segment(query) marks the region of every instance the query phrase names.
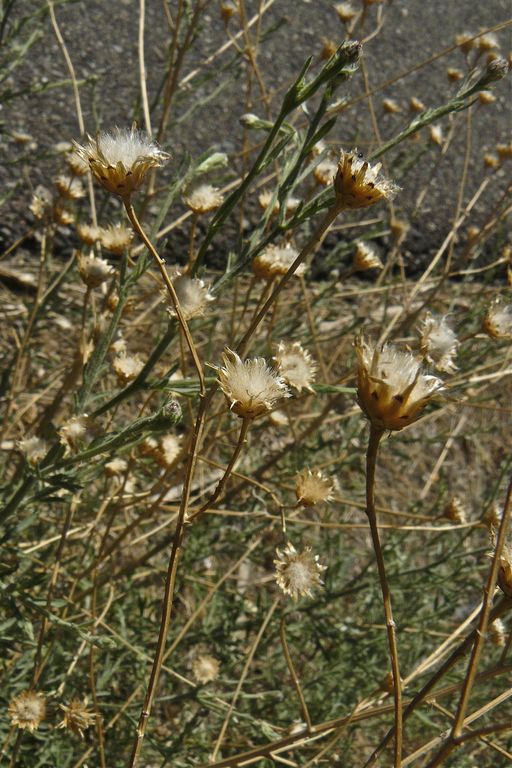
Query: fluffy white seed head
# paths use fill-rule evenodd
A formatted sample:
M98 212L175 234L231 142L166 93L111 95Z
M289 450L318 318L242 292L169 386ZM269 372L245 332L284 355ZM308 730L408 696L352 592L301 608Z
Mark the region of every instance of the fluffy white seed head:
M184 199L186 204L195 214L205 214L215 210L223 203L223 196L218 188L208 184L200 184L188 192Z
M372 347L360 336L355 343L358 362L357 370L358 386L357 391L359 404L370 421L377 427L387 430L400 430L417 420L425 406L443 386L442 381L436 377L422 373L421 364L411 353L398 350L392 345L385 345L381 347Z
M456 369L455 360L458 349L458 341L455 333L448 324L445 317L437 317L429 313L427 313L420 326L420 350L430 364L434 365L441 372L453 373Z
M283 550L276 549L277 557L273 560L276 568L275 579L281 590L295 601L300 597L306 596L311 597L314 590L323 585L321 575L328 568L320 563L318 555L313 555L310 547L306 547L302 552L297 552L292 543L288 542Z
M143 132L133 127L128 130L115 127L112 132L104 131L99 133L93 138L89 135L84 145L74 142L75 153L88 164L95 177L107 190L124 198L128 198L143 182L147 172L151 169L161 166L170 156L161 150L156 143Z
M288 385L300 392L305 389L313 392L312 384L315 378L317 367L309 352L303 348L300 342L296 342L286 343L281 341L273 358L277 365L278 372Z
M483 321L483 331L492 338L499 339L505 339L512 338L512 305L503 305L497 301L489 306Z
M210 302L214 301L214 297L210 292L210 287L202 280L198 278L192 278L178 272L173 279L173 285L176 292L182 313L186 321L194 317L203 316L207 307ZM174 306L168 308L169 313L172 317L176 317ZM169 298L166 292L163 297L167 302Z
M242 418L251 419L270 411L281 398L291 396L283 379L271 368L267 364L264 358L255 358L242 361L238 354L227 348L223 355L223 367L218 369L218 380L221 388L229 403L231 410Z

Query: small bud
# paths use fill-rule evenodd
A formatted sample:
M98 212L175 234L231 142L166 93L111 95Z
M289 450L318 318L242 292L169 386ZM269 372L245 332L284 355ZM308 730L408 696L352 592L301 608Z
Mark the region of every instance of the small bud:
M414 96L410 98L409 105L410 110L417 113L422 112L426 110L426 106L422 101Z
M385 112L390 113L397 113L401 111L401 108L395 100L390 98L383 99L382 105Z

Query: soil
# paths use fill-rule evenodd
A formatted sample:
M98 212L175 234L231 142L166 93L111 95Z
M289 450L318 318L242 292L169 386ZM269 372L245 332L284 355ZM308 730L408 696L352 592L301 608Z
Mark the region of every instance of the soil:
M4 28L4 40L24 18L19 40L33 33L38 36L25 57L0 84L3 162L0 171L4 199L0 235L4 249L34 223L28 206L37 184L51 185L53 177L64 170L62 144L80 136L68 72L44 3L15 1ZM445 1L404 0L384 6L384 24L380 33L363 48L375 111L381 142L394 135L409 122L408 101L414 95L429 107L444 103L458 88L446 76L447 67L465 68L465 59L458 49L402 77L422 61L453 45L456 33L473 32L505 22L510 14L509 0L488 0L484 4L468 0ZM80 84L80 98L86 129L94 134L98 127L127 126L136 118L141 122L138 67L138 4L130 0L88 1L55 3L56 16ZM404 191L396 199L396 215L412 222L404 250L406 266L426 259L440 245L450 228L464 167L466 113L456 117L453 143L445 157L423 134L418 145L408 141L385 158L390 171L406 162L410 167L397 178ZM232 47L187 84L176 101L164 149L171 151L175 170L186 156L216 150L228 153L235 168L240 169L236 156L243 132L238 119L248 109L244 64L236 63ZM257 60L268 90L282 92L311 54L314 68L319 66L324 37L338 44L344 39L344 30L331 3L320 0L276 0L265 14L260 29L265 39ZM464 201L469 201L486 172L481 158L499 142L510 142L511 109L510 78L495 85L495 103L474 106L470 128L471 145ZM169 35L161 0L146 0L145 43L149 100L157 102L166 63ZM378 145L365 101L343 111L328 143L351 148L356 144L365 151ZM203 16L200 29L184 61L182 76L186 76L227 40L217 1L210 2ZM511 163L496 172L494 182L474 209L472 224L483 225L504 193ZM365 92L360 72L338 93L351 101ZM185 247L186 233L177 233L169 243L178 260ZM511 49L511 26L497 33L503 56ZM264 117L264 108L255 82L250 110ZM402 111L387 115L381 104L385 97L394 98ZM428 193L419 213L413 215L417 195L428 181ZM374 28L377 8L373 4L368 7L367 32ZM247 16L251 17L261 3L246 0ZM228 238L218 246L223 254L237 245ZM6 45L3 54L3 69L12 59ZM501 238L487 244L488 257ZM450 118L441 121L445 135L450 127ZM154 125L159 121L159 105L153 113ZM276 96L271 112L275 113L279 101ZM177 2L170 2L171 13L175 13ZM248 221L258 212L249 208ZM28 135L21 143L19 133Z

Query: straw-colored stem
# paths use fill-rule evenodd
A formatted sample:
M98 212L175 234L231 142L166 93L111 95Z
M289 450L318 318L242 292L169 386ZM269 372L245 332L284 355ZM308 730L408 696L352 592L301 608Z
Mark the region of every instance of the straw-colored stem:
M369 522L373 545L376 557L383 602L393 680L393 689L395 716L395 733L394 768L400 768L401 764L402 742L402 695L395 622L393 618L391 602L391 596L386 574L383 554L380 541L375 505L375 479L376 459L379 445L384 430L371 424L370 433L366 462L366 512Z
M304 696L301 688L300 681L295 669L288 646L286 637L285 620L285 616L283 615L280 622L280 637L284 655L292 680L296 692L299 699L303 717L307 725L309 731L312 729L312 723Z
M190 515L191 520L199 516L208 510L221 496L224 490L226 484L245 443L248 430L251 423L251 419L243 419L239 435L235 449L227 466L212 495L198 511Z
M129 198L123 200L130 221L134 229L142 240L153 257L159 269L175 310L180 325L183 331L188 348L192 357L199 381L200 390L200 394L204 396L205 388L204 375L197 351L181 308L177 294L167 272L164 260L160 256L155 248L145 233L136 215L133 207Z

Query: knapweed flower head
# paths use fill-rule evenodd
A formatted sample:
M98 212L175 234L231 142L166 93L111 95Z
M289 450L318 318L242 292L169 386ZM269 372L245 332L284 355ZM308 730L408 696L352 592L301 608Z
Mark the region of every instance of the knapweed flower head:
M330 159L326 158L317 164L313 170L313 175L317 182L323 186L327 186L332 184L338 169L337 163Z
M424 374L420 363L411 353L398 350L392 345L387 344L381 347L372 347L360 336L355 343L357 358L357 396L360 407L374 426L386 430L400 430L416 421L427 404L443 386L442 381L435 376Z
M41 693L28 690L13 698L10 702L8 708L8 712L13 726L33 732L38 728L46 713L45 696Z
M498 647L504 646L506 641L506 630L505 626L503 622L499 617L489 624L489 633L492 644Z
M150 169L162 166L170 156L159 148L157 144L142 131L137 130L134 126L130 129L122 129L115 127L112 132L104 131L100 132L94 138L88 135L86 143L82 144L74 142L75 153L88 164L93 174L105 189L124 198L128 197L141 186L147 173Z
M358 11L348 2L342 2L335 5L334 9L343 23L349 22L357 15Z
M220 664L218 660L209 654L203 654L197 656L192 663L192 673L196 681L203 684L213 681L219 676Z
M198 278L192 278L177 272L172 282L177 295L181 310L186 321L194 317L203 316L207 307L210 302L214 301L214 297L210 292L210 287L202 280ZM176 317L175 308L172 306L167 309L171 317ZM166 302L168 299L168 295L166 292L164 295Z
M294 342L288 343L281 341L279 344L273 359L277 366L278 371L280 375L284 380L286 384L300 392L304 389L313 392L312 384L317 370L317 366L309 352L303 348L300 342Z
M59 705L64 714L63 719L58 725L58 727L68 729L80 738L84 738L84 731L96 722L96 713L87 709L87 700L82 701L77 698L73 698L69 705Z
M443 516L453 522L460 524L465 524L467 521L467 512L464 503L460 497L454 494L450 499L443 511Z
M445 317L437 317L429 313L427 313L420 326L420 348L421 352L426 358L437 370L449 373L453 373L457 367L454 362L458 351L458 341L455 333L448 324Z
M119 381L123 386L134 380L139 374L144 366L144 361L136 355L122 354L113 359L112 366L114 371Z
M76 200L84 197L85 191L79 179L64 175L60 175L56 178L55 183L56 187L61 197L71 200Z
M323 474L321 470L305 468L298 473L295 479L295 493L298 503L306 507L311 507L323 502L329 502L332 498L333 485L330 479Z
M277 277L285 275L296 259L298 255L298 251L289 244L284 245L271 245L262 250L252 261L252 268L255 275L260 278L266 280L271 280ZM298 276L305 274L305 265L301 264L293 273Z
M93 289L98 287L114 275L116 270L106 261L93 255L86 255L80 252L76 255L77 265L77 269L82 280L87 287Z
M374 246L370 243L359 241L356 244L356 248L354 256L354 269L357 271L366 271L372 269L383 269L383 264Z
M105 464L105 472L108 477L119 477L125 473L128 469L128 465L127 460L117 457L110 461Z
M156 452L155 457L160 465L167 468L172 466L181 453L181 447L182 437L178 435L168 434L162 437Z
M503 592L509 597L512 597L512 544L509 538L503 547L500 555L499 562L498 583ZM493 529L490 536L493 548L493 551L488 553L489 557L494 557L497 540L497 533L496 529Z
M208 184L200 184L189 191L185 196L185 202L187 206L193 213L200 214L205 214L215 210L223 203L223 196L218 188Z
M89 437L94 435L97 431L91 417L86 414L73 416L64 423L58 431L60 441L66 448L68 452L72 452L77 451L82 443Z
M486 334L492 338L499 339L508 339L512 338L512 305L504 305L497 301L489 306L483 320L483 329Z
M278 373L268 366L264 358L254 358L243 361L236 352L226 349L223 355L223 367L218 368L218 382L229 403L230 409L237 415L245 419L252 419L270 411L281 398L291 396L283 379Z
M81 241L90 246L94 245L100 239L102 232L101 228L92 224L82 223L76 225L77 233Z
M383 199L390 199L397 193L398 187L393 183L382 177L378 178L382 163L372 166L356 148L351 152L341 151L341 156L338 163L334 184L338 205L342 208L356 209L369 207Z
M322 586L322 573L328 568L319 562L319 555L313 555L311 547L305 547L302 552L298 552L290 541L282 550L276 549L277 557L273 560L276 568L275 579L281 590L295 601L304 596L311 597L314 590Z
M36 436L21 439L17 444L19 449L24 455L28 463L32 466L37 465L45 456L48 450L48 446L44 440Z
M114 255L119 256L123 255L132 242L134 231L122 224L115 224L99 230L99 239L103 247Z

